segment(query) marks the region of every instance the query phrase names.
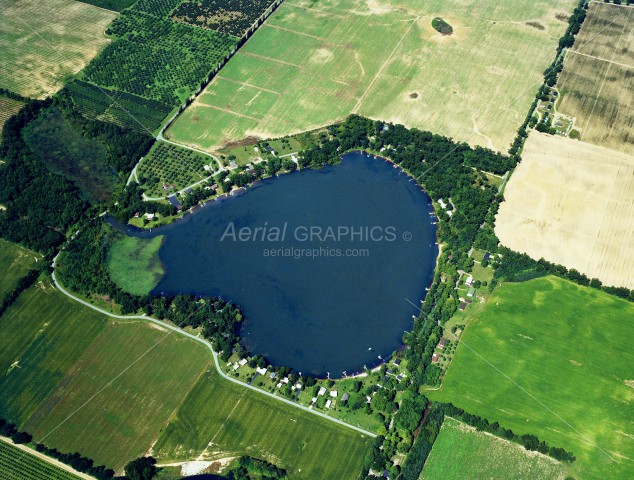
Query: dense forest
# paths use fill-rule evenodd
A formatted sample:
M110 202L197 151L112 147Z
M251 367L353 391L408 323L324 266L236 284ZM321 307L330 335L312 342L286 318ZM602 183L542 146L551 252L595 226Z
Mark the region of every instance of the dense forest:
M91 201L77 184L63 175L54 172L45 165L42 159L27 142L24 133L33 122L50 111L57 111L75 132L104 146L105 156L103 160L122 177L126 176L140 156L147 152L154 140L148 134L82 116L75 107L67 91L61 90L55 97L43 101L31 100L14 116L9 119L3 129L0 147L0 157L5 162L0 168L0 202L6 209L0 216L0 236L43 253L51 253L64 242L69 228L76 223L90 210Z

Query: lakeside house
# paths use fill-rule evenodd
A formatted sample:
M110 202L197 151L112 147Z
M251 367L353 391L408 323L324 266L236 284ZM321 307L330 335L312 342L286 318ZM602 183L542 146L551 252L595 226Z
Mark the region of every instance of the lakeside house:
M326 388L322 387L321 387L318 393L318 396L323 396L326 392Z
M334 398L336 398L338 394L339 393L335 390L333 390L330 392L330 396Z
M247 364L248 362L248 360L244 358L242 359L238 362L240 366L243 366Z
M392 363L394 364L392 365L399 366L401 362L401 360L399 359L395 359Z
M349 399L349 395L348 393L344 393L342 396L341 401L343 402L347 402Z
M276 377L276 372L271 372L270 377L271 379L275 379Z
M261 375L265 375L268 369L259 367L257 369L256 367L256 372Z

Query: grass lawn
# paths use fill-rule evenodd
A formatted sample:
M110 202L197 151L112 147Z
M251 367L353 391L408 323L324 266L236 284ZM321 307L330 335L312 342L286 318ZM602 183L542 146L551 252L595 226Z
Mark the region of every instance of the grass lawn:
M521 446L476 430L450 417L446 417L439 435L436 440L420 477L421 480L481 479L498 480L515 479L547 480L564 479L566 470L563 465L549 457L527 451Z
M30 269L36 265L36 260L40 259L41 255L31 251L19 245L12 243L0 238L0 269L2 273L0 276L0 299L7 293L11 292L18 282Z
M114 242L108 253L108 270L113 281L123 289L134 295L147 295L158 284L164 273L158 254L164 236L158 236L152 239L142 239L124 236Z
M0 441L0 478L5 479L32 480L77 480L81 478L75 475L36 457L4 441Z
M0 31L0 48L3 57L0 72L0 86L28 97L42 98L59 90L69 76L79 71L109 42L104 33L108 25L118 15L114 12L72 0L48 0L44 3L36 0L0 0L0 11L2 11L2 27Z
M199 457L213 459L237 455L249 455L266 459L286 469L290 478L315 479L335 478L340 479L357 478L369 439L356 432L285 405L273 399L222 380L214 371L210 370L199 381L176 414L174 421L166 428L154 447L154 453L161 463Z
M279 137L324 126L354 113L426 129L464 141L506 151L542 80L542 72L552 60L558 37L565 31L566 23L556 16L569 15L576 4L575 0L551 1L488 2L486 6L457 0L434 0L422 3L411 0L388 0L376 2L332 0L320 1L318 6L308 0L283 3L234 56L205 90L203 95L166 132L174 140L211 150L253 136L263 138ZM453 35L442 35L432 28L432 19L439 15L453 27ZM211 102L216 108L204 104Z
M607 294L554 277L546 277L522 283L501 285L489 299L479 315L473 319L463 334L453 362L446 375L440 390L427 392L430 398L455 404L469 412L499 423L519 434L531 433L552 445L565 448L577 457L570 470L571 475L578 479L629 478L634 471L634 418L631 407L634 396L634 353L631 347L634 336L634 305Z

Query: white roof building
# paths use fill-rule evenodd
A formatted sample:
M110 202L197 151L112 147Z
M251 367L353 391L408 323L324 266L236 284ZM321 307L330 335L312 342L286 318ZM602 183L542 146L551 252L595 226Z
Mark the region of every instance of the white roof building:
M322 387L321 387L318 393L319 396L323 396L326 392L326 388Z
M267 371L267 369L266 368L262 368L258 367L257 369L256 367L256 372L261 375L265 375Z
M332 401L330 400L328 400L325 405L325 408L329 409L332 403Z
M238 362L240 366L243 366L247 364L248 362L248 360L243 358L244 359L242 359Z
M338 397L337 396L337 392L336 390L332 390L331 392L330 390L330 396L334 398Z

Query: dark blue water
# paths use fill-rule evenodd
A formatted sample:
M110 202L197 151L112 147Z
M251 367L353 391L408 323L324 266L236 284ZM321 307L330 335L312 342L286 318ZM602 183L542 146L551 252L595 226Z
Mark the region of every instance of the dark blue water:
M435 221L428 197L408 176L387 162L356 152L345 155L340 165L317 170L306 170L263 181L242 195L210 204L172 225L154 230L151 235L162 234L166 237L159 254L167 272L153 293L219 295L240 305L246 316L240 335L250 352L263 355L273 364L290 366L304 374L337 376L353 373L374 365L400 346L403 333L412 327L412 319L431 282L437 254Z

